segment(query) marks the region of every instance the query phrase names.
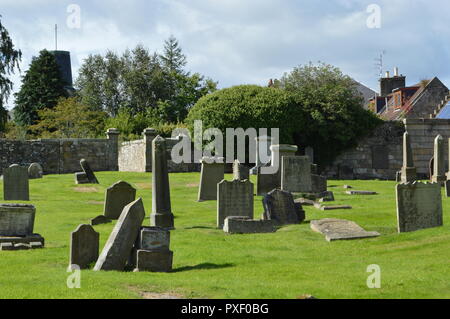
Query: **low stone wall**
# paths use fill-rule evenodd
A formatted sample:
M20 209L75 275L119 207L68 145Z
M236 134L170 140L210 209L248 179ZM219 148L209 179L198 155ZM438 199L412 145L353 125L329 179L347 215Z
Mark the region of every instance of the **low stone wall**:
M443 135L445 143L445 149L448 150L448 141L450 137L450 120L444 119L405 119L402 126L402 122L388 122L376 129L372 135L361 140L356 148L347 151L340 155L330 167L326 168L324 174L330 178L341 179L385 179L394 180L396 172L400 170L403 162L402 143L403 143L402 136L405 130L409 133L413 154L414 164L417 169L419 179L425 179L429 178L429 164L434 152L434 140L437 135ZM446 152L445 159L448 167L448 152Z
M129 142L125 142L121 144L120 149L118 153L119 171L130 172L152 172L152 158L151 145L153 140L156 136L156 131L147 128L143 133L144 137L143 139ZM200 172L201 168L200 163L193 163L193 149L192 152L192 163L183 163L177 164L171 160L171 154L172 148L181 141L178 139L171 139L166 139L167 147L168 169L170 173L189 172Z
M107 130L108 139L48 139L30 140L24 141L0 139L0 169L2 174L4 169L13 164L18 164L22 166L27 166L34 162L41 164L45 174L61 174L77 172L81 170L79 162L82 158L86 159L90 164L93 170L98 171L118 171L118 138L119 132L116 130Z

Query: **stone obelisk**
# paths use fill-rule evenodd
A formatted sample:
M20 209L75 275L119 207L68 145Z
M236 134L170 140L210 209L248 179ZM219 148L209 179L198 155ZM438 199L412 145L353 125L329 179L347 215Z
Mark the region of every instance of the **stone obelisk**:
M415 167L414 168L413 156L410 139L408 132L405 132L403 138L403 166L401 170L401 183L407 183L414 182L417 178L417 171Z
M444 141L443 136L439 135L435 138L434 145L434 167L433 171L432 182L436 183L440 183L443 184L446 180L447 179L445 175L445 160Z
M166 141L161 136L157 136L152 142L152 202L151 225L168 229L174 229L174 217L171 208L170 190L167 160Z

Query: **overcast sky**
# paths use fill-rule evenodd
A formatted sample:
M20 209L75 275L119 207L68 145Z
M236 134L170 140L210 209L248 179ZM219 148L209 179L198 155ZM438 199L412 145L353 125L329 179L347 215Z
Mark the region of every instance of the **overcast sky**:
M422 79L437 76L449 87L450 83L449 55L450 51L450 0L383 0L379 1L349 0L131 0L124 1L112 0L69 1L60 0L0 0L0 14L15 43L23 52L22 70L26 70L31 60L42 49L54 49L54 25L58 23L59 29L58 49L71 51L74 78L81 63L89 54L104 53L108 48L120 53L141 43L151 50L161 52L164 40L172 34L178 39L188 59L188 70L198 72L218 81L221 88L239 84L253 84L266 85L270 78L278 78L296 66L318 60L338 66L346 74L374 89L378 88L378 71L375 66L375 58L384 50L384 70L391 70L398 65L402 74L407 75L407 84L414 84ZM75 28L66 21L74 17L68 10L71 3L80 7L80 28ZM381 10L381 28L369 28L367 22L371 27L376 26L375 11L368 12L368 6L377 4ZM20 86L19 77L15 75L16 91Z

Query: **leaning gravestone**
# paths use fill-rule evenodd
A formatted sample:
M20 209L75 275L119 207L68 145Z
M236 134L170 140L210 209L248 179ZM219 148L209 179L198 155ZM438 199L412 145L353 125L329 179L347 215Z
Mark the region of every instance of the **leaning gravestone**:
M145 213L143 203L141 198L140 198L125 207L106 244L94 268L95 271L106 270L112 270L123 271L130 256L143 221L145 217Z
M237 160L235 160L233 164L233 179L238 180L246 180L250 179L250 171L249 167L243 164L242 164Z
M123 181L119 181L107 189L105 195L104 216L110 219L115 220L119 218L122 212L124 207L135 200L136 193L136 189L129 184Z
M402 184L398 184L396 188L397 202L398 233L401 233L442 226L443 222L441 187L439 183L429 183L413 182L415 183Z
M83 171L86 175L87 180L92 184L99 184L99 183L95 175L88 162L84 159L82 159L81 161L80 159L80 164L83 170Z
M28 167L28 171L29 179L41 179L43 176L43 170L42 166L38 163L33 163Z
M224 178L225 165L224 164L224 158L220 157L218 158L214 158L204 157L201 161L202 166L201 169L200 185L199 188L198 201L217 200L217 184L221 182Z
M253 219L254 211L253 205L254 185L249 180L241 181L240 180L228 181L224 180L217 185L217 228L223 228L225 219L230 216L245 216Z
M311 163L309 156L286 156L282 158L281 175L281 189L288 192L301 193L307 193L312 192Z
M80 269L87 269L93 263L98 259L99 251L99 233L95 231L91 225L79 225L75 231L71 233L71 245L70 243L71 250L69 268L72 269L76 269L77 266Z
M370 232L366 231L361 227L353 221L334 219L323 219L321 220L312 220L310 226L312 230L324 234L328 242L339 240L344 240L359 239L377 237L381 235L377 232Z
M4 169L3 175L4 191L4 200L9 201L13 200L24 201L29 201L29 188L28 167L22 167L16 164L14 164L8 168Z
M265 220L275 220L279 225L298 224L302 222L305 218L305 213L302 208L301 204L295 202L291 193L277 189L276 189L266 195L263 200L264 211L263 218Z

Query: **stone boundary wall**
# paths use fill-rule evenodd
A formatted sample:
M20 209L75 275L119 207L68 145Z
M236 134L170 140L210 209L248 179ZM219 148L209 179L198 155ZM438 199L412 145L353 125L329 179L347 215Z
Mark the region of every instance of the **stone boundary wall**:
M119 171L130 172L152 172L152 154L151 147L153 139L157 136L156 131L152 129L146 129L143 133L144 139L128 142L123 142L118 153ZM192 149L192 163L182 163L178 164L173 162L171 159L171 153L172 149L180 140L176 138L167 138L166 141L167 147L168 169L170 173L191 172L200 172L201 168L201 163L193 163L193 156L194 152Z
M108 139L50 139L28 140L24 141L14 140L0 139L0 169L2 174L4 169L13 164L18 164L22 166L27 166L34 162L41 164L45 174L61 174L79 172L81 169L79 162L82 158L86 159L90 164L93 170L98 171L118 171L118 140L119 132L114 129L110 129L107 133Z
M414 164L417 169L419 179L429 179L429 164L434 152L434 140L436 136L440 134L444 137L445 145L445 149L448 150L448 140L450 137L450 120L444 119L406 119L402 122L387 122L375 130L372 135L361 140L356 148L346 151L337 157L333 164L325 169L324 173L328 178L349 180L354 179L372 179L395 180L396 172L400 170L403 162L402 143L402 136L405 130L409 133L413 152ZM448 151L446 151L445 159L448 167Z

